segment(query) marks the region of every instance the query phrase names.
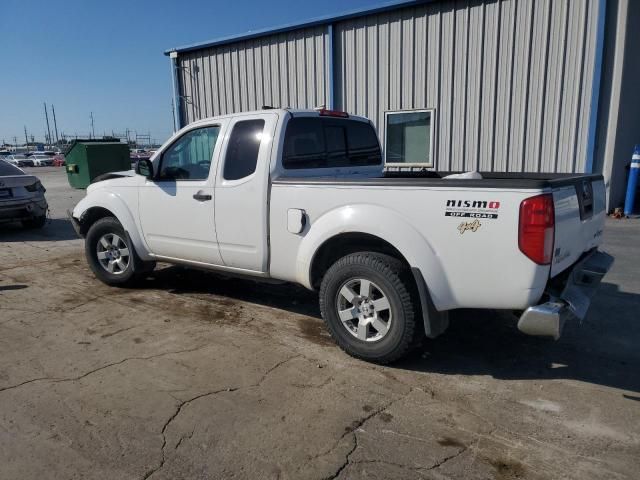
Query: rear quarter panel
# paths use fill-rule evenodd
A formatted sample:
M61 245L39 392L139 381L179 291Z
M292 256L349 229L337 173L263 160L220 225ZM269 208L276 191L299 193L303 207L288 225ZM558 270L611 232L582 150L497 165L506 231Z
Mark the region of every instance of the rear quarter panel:
M276 184L272 186L270 223L271 257L270 269L272 276L298 282L309 287L309 270L312 254L320 244L338 233L358 231L378 236L398 248L412 266L419 268L425 278L436 308L443 310L458 308L524 308L537 301L542 294L549 275L549 267L537 265L523 255L518 248L518 219L520 202L525 198L542 193L538 190L516 190L412 187L400 187L291 184ZM300 235L287 232L287 211L290 207L306 211L308 225ZM455 215L481 213L486 210L464 207L465 202L491 202L499 207L492 210L497 218L460 217ZM451 207L451 201L461 201L463 206L458 208ZM350 208L350 213L346 216L344 208Z

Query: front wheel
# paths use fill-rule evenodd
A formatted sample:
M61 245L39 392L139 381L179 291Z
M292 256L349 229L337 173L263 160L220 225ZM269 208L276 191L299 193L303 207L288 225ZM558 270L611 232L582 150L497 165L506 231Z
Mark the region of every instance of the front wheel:
M85 253L89 266L97 278L106 284L114 286L124 286L130 284L143 273L149 272L152 268L153 263L143 262L137 255L134 248L120 223L114 217L105 217L95 222L88 230L85 241Z
M372 252L360 252L345 256L332 265L324 276L320 290L320 307L322 315L332 336L341 348L354 357L383 364L395 361L407 354L420 340L423 332L415 322L418 315L415 288L409 271L404 264L394 257Z

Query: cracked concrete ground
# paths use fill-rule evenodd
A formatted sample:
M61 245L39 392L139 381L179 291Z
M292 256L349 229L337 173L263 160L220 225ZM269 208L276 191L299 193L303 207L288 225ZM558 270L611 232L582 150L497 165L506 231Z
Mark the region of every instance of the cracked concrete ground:
M68 189L61 169L38 169L52 207L52 221L43 231L27 232L0 226L0 478L176 479L180 478L385 479L614 479L637 478L640 467L640 283L637 272L640 265L639 227L635 221L608 222L604 247L618 258L582 327L570 324L559 342L521 336L512 317L502 312L456 311L449 332L408 359L387 368L348 358L331 342L319 318L315 294L292 285L267 285L163 265L136 290L106 288L92 277L82 256L82 247L62 215L83 193Z

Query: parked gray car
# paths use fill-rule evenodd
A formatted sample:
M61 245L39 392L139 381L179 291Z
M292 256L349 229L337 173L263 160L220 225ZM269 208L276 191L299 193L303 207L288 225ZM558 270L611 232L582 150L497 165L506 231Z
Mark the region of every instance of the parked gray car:
M45 189L37 177L26 174L23 170L3 160L0 160L0 222L20 221L27 228L41 228L45 225L48 206L44 195Z

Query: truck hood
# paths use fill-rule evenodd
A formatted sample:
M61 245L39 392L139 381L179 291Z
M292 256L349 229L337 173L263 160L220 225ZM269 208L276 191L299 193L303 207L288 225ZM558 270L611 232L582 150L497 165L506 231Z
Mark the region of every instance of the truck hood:
M109 178L90 184L86 190L87 194L99 189L105 188L116 187L135 186L138 184L137 180L137 176L133 170L128 171L116 172L109 173Z

